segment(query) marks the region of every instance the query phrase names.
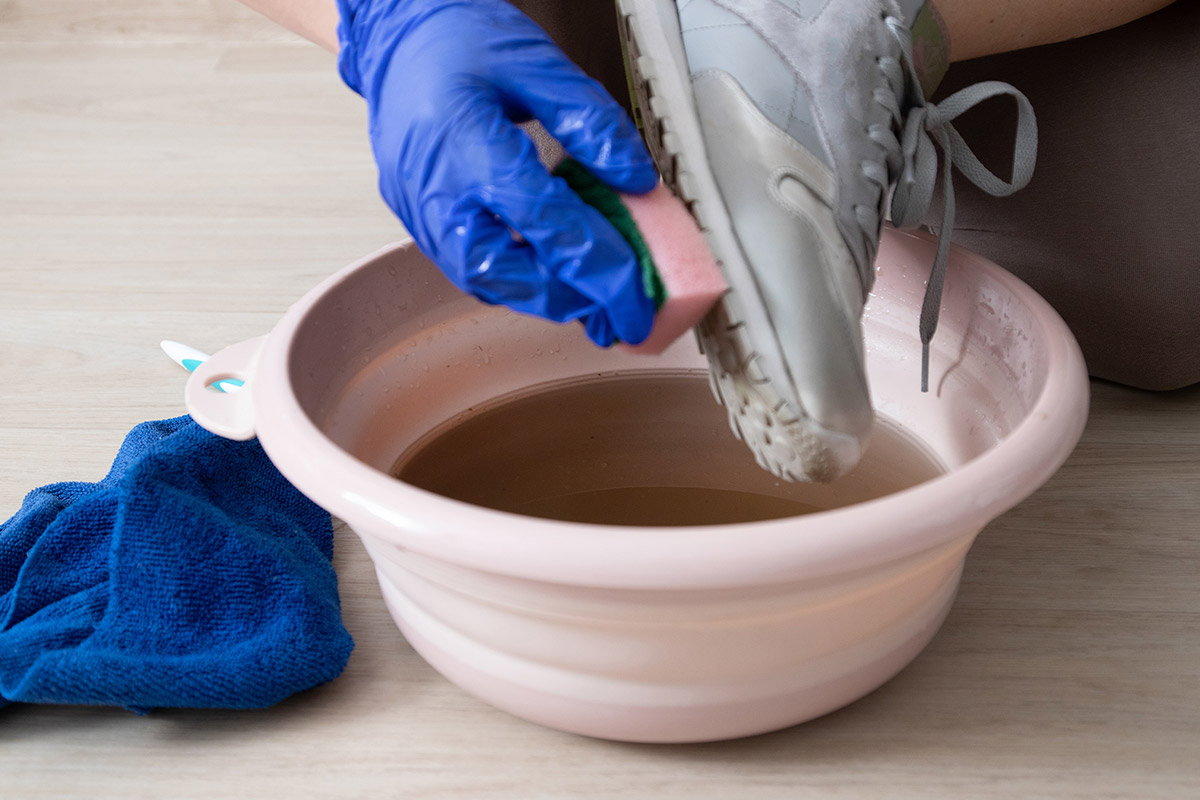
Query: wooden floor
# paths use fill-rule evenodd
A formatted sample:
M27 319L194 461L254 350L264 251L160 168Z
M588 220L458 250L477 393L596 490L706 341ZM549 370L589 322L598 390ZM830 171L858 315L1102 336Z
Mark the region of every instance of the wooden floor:
M145 718L111 709L17 706L0 709L0 798L410 797L415 798L947 798L1197 798L1200 790L1200 388L1159 396L1096 383L1090 424L1074 456L1041 491L987 528L970 555L959 602L931 647L896 680L850 707L807 725L747 740L700 746L629 746L558 734L495 711L444 681L410 650L386 614L367 558L353 533L339 527L336 555L346 622L359 644L342 678L264 712L156 712ZM100 478L127 430L139 421L181 414L184 374L158 351L157 341L171 337L210 350L265 332L289 305L331 271L403 233L377 197L361 101L340 85L331 58L224 0L8 0L0 3L0 454L0 520L15 512L26 490L54 480Z

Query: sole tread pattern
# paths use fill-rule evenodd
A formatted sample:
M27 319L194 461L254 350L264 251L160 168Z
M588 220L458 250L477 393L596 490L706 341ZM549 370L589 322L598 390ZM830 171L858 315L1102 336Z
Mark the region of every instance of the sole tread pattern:
M810 481L827 479L830 463L824 447L807 426L804 417L773 389L771 380L760 372L750 375L759 354L749 340L746 322L739 315L737 291L732 287L696 328L698 343L709 364L710 387L717 402L726 408L731 431L751 449L758 464L784 480ZM617 0L619 30L625 50L634 105L649 150L665 183L682 201L703 232L708 233L713 227L706 220L709 208L695 190L688 163L688 157L672 127L668 105L656 90L659 79L655 59L643 51L638 32L637 13L626 0ZM723 268L720 251L713 247L718 266Z

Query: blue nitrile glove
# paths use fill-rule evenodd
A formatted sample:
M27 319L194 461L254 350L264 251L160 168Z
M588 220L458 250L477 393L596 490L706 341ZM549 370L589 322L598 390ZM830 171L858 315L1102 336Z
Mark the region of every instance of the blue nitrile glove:
M536 117L573 157L614 188L631 193L647 193L657 184L656 170L631 120L599 83L583 74L531 19L501 0L337 0L341 15L339 68L346 83L368 101L370 136L379 170L381 194L423 250L457 286L485 301L557 321L582 320L590 337L599 344L642 341L650 332L655 308L643 291L639 269L632 249L599 212L583 203L560 179L550 177L537 159L534 144L516 124Z

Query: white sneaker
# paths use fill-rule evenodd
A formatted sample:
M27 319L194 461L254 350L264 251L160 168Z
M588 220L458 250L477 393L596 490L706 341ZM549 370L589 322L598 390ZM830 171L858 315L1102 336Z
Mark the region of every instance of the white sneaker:
M901 180L892 209L893 221L915 224L927 208L937 167L929 133L941 142L952 129L937 107L926 105L912 66L909 30L925 0L616 0L634 98L648 144L662 175L695 215L732 289L698 328L717 397L728 409L731 427L748 444L761 465L785 479L825 481L841 476L858 462L874 424L865 371L860 317L874 278L874 261L890 187ZM967 106L998 93L1021 95L1006 84L980 85L956 95ZM1011 191L1028 181L1015 171Z

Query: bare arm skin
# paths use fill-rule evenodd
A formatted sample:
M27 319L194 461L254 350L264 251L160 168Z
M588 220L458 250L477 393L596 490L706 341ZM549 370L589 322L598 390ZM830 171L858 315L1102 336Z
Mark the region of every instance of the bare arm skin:
M949 31L952 62L1072 39L1114 28L1170 5L1173 0L935 0L934 5L941 15Z
M336 31L339 19L338 12L334 0L241 0L245 5L257 11L286 28L336 54L338 50L338 43Z

